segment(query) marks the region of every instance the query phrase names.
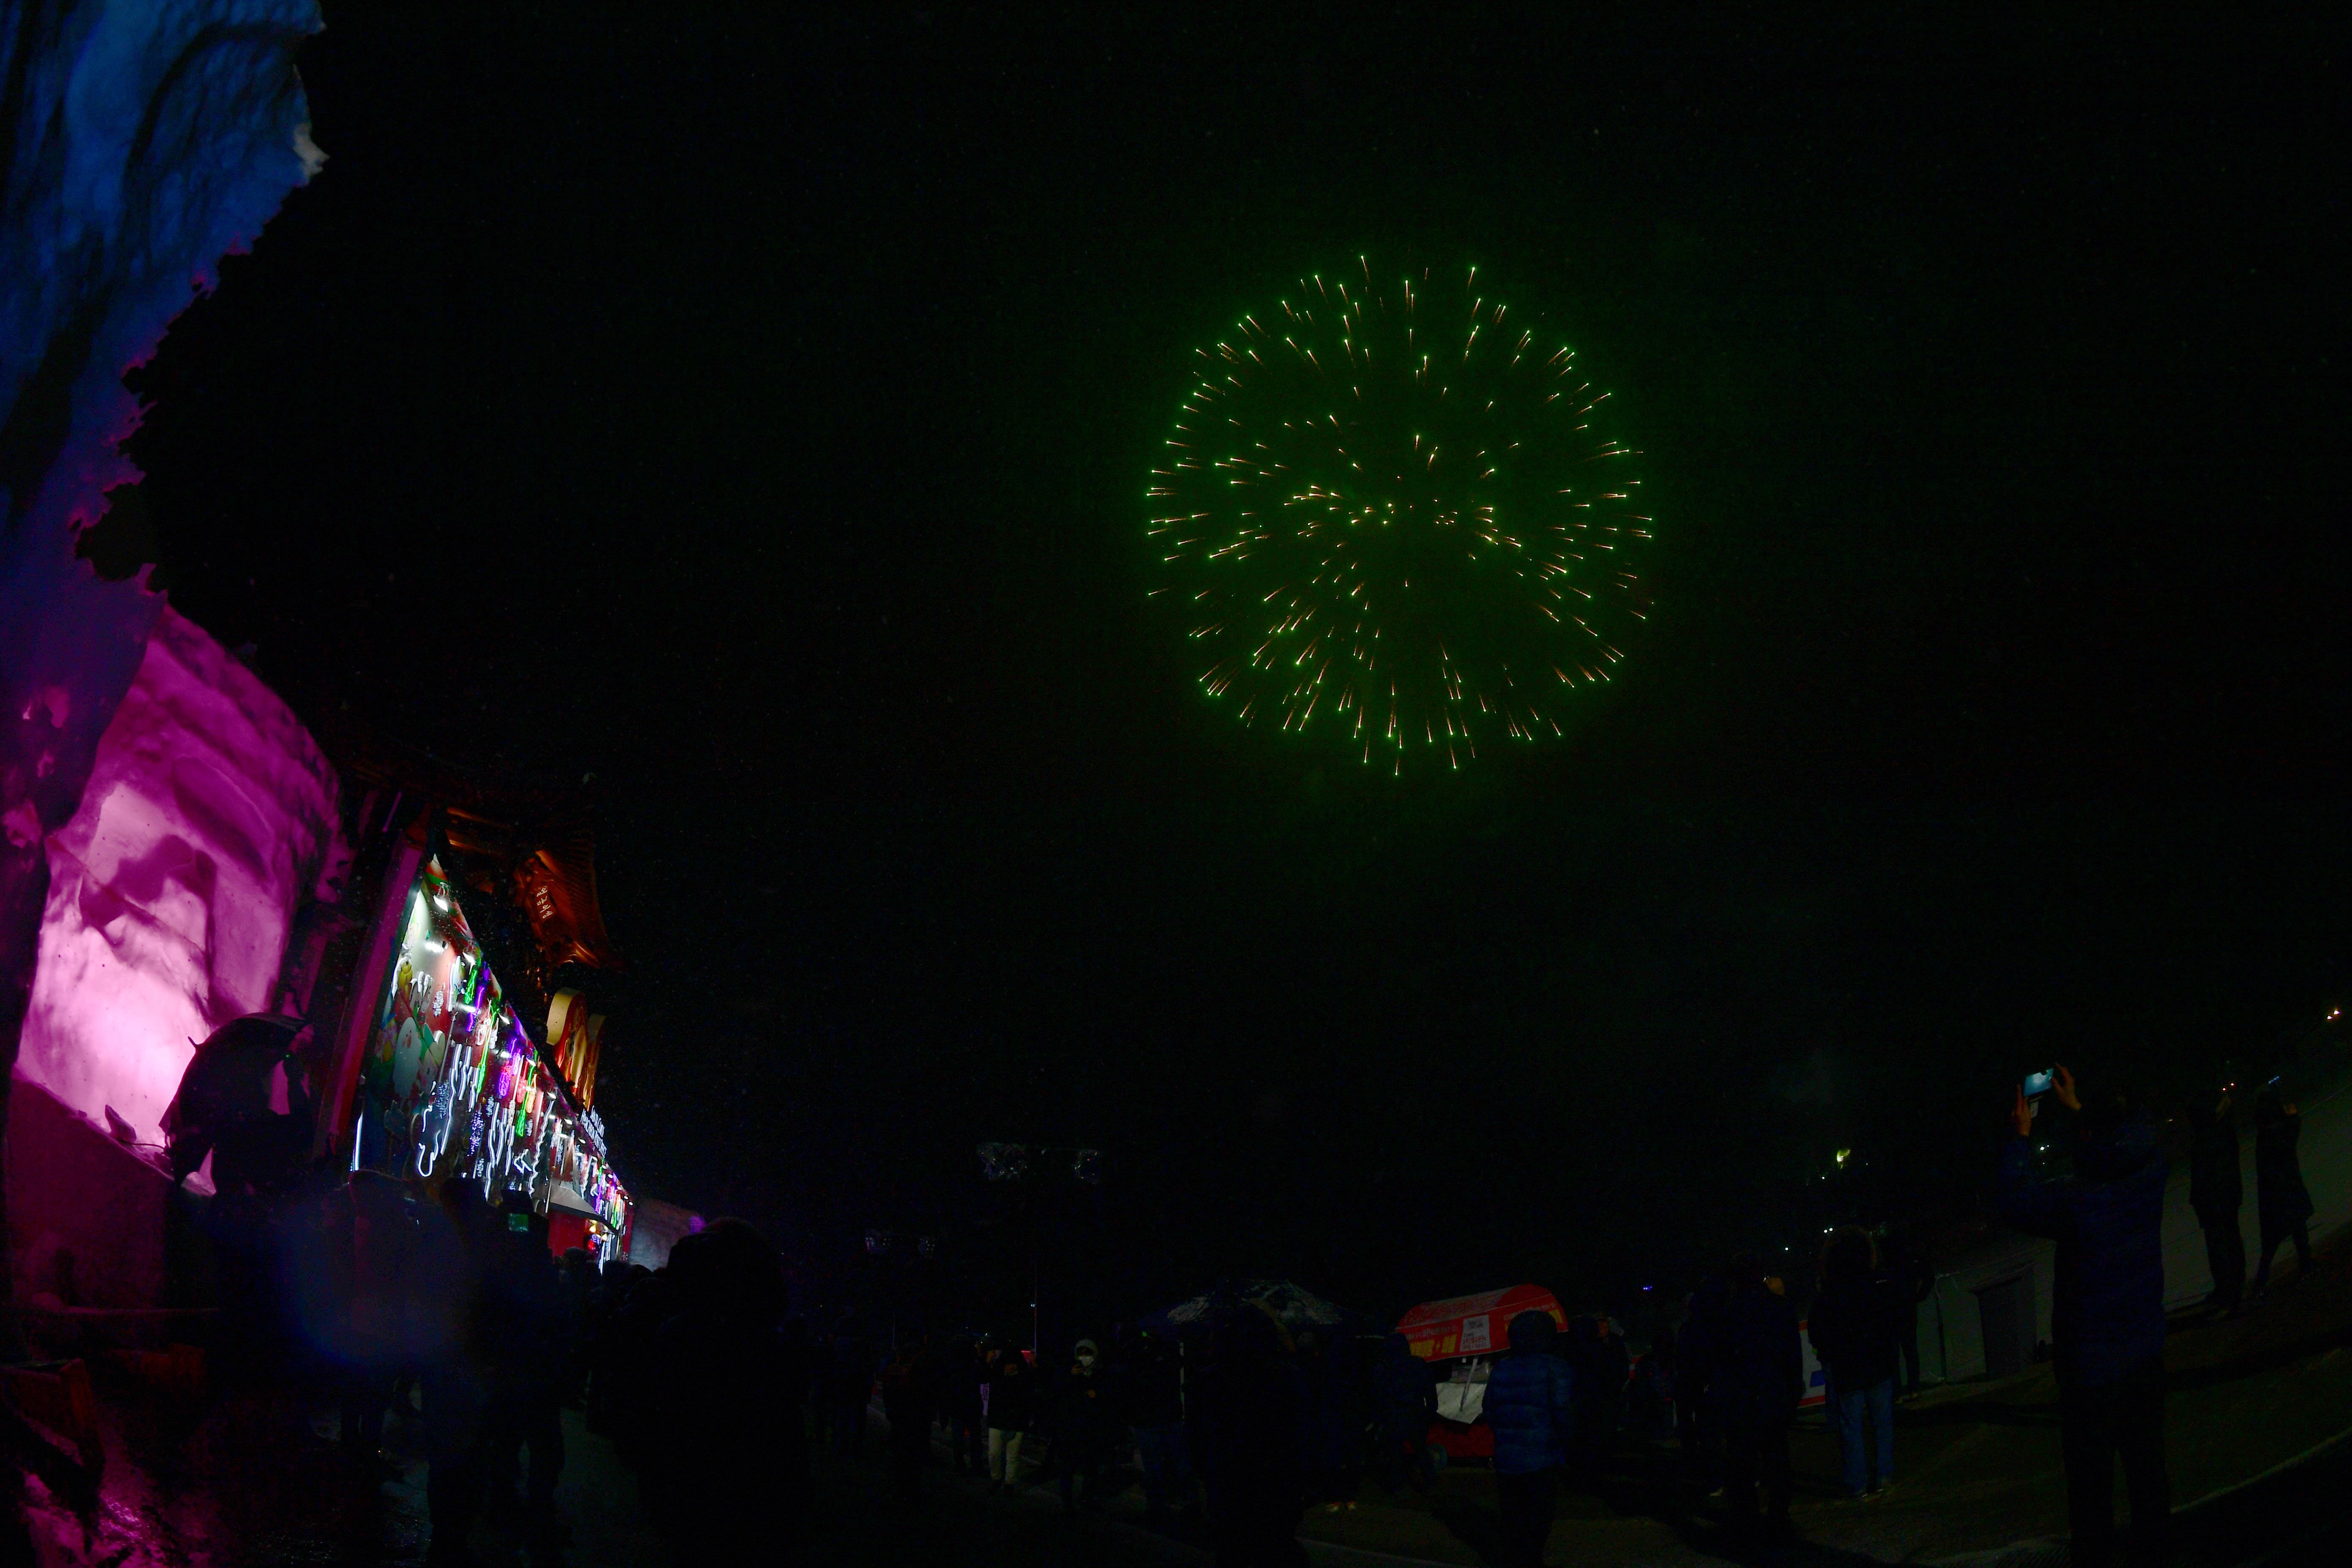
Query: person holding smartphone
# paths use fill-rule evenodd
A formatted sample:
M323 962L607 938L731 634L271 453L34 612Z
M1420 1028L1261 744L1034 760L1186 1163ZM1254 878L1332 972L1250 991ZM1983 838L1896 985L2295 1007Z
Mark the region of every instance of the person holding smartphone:
M2231 1090L2227 1089L2200 1097L2188 1107L2190 1135L2190 1204L2202 1229L2213 1287L2207 1304L2230 1315L2242 1310L2246 1274L2246 1251L2240 1219L2243 1200L2242 1156Z
M2284 1243L2294 1242L2299 1279L2310 1271L2308 1221L2315 1210L2301 1173L2296 1147L2301 1128L2298 1107L2285 1100L2274 1083L2263 1089L2255 1107L2257 1205L2263 1250L2252 1280L2257 1298L2268 1289L2273 1257Z
M2056 1241L2053 1336L2074 1562L2077 1568L2104 1568L2114 1557L2116 1536L2111 1492L2119 1458L2126 1483L2137 1560L2164 1562L2169 1535L2170 1495L2163 1446L2165 1323L2160 1225L2168 1168L2152 1126L2112 1089L2084 1100L2067 1068L2056 1067L2051 1093L2073 1116L2074 1172L2061 1180L2040 1173L2033 1162L2033 1118L2025 1086L2017 1089L1999 1175L1998 1207L2009 1225Z

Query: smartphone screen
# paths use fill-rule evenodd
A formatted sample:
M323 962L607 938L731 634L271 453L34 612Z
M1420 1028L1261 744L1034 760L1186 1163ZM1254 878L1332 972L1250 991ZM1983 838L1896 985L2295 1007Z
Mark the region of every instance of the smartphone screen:
M2047 1069L2028 1074L2022 1081L2022 1091L2029 1100L2037 1099L2052 1091L2055 1069Z

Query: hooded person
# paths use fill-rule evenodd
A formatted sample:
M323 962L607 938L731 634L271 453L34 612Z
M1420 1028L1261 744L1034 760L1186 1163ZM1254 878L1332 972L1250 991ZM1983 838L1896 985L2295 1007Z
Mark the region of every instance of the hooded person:
M1307 1414L1305 1379L1288 1353L1277 1322L1254 1303L1221 1304L1211 1320L1207 1355L1190 1408L1199 1439L1194 1452L1209 1493L1210 1532L1217 1568L1302 1568L1307 1560L1296 1536L1305 1502L1304 1447Z
M1333 1342L1311 1326L1297 1334L1298 1361L1307 1391L1305 1460L1308 1500L1331 1510L1352 1506L1360 1471L1360 1446L1367 1421L1361 1396L1362 1386L1350 1349L1344 1342Z
M1675 1353L1675 1333L1672 1323L1662 1323L1649 1349L1634 1363L1627 1389L1625 1405L1627 1429L1644 1442L1672 1435Z
M1403 1333L1391 1333L1384 1342L1381 1357L1373 1371L1374 1416L1378 1445L1378 1477L1391 1494L1408 1483L1424 1492L1434 1484L1428 1449L1428 1431L1436 1415L1436 1388L1432 1365L1412 1354L1410 1341Z
M423 1210L411 1259L414 1269L407 1302L408 1350L415 1363L427 1459L426 1503L431 1533L426 1563L467 1562L466 1538L482 1499L481 1431L489 1362L483 1287L503 1236L503 1227L471 1180L442 1182L436 1204Z
M941 1415L950 1426L955 1468L961 1474L984 1475L986 1468L982 1386L984 1375L982 1347L971 1337L956 1337L943 1345L940 1370Z
M1841 1455L1843 1494L1850 1500L1868 1495L1892 1481L1894 1457L1893 1420L1904 1298L1895 1282L1879 1268L1874 1245L1867 1232L1850 1226L1835 1229L1823 1249L1820 1289L1809 1314L1807 1331L1825 1373L1825 1405Z
M1150 1329L1136 1331L1121 1364L1118 1386L1118 1405L1141 1461L1147 1511L1162 1514L1174 1506L1192 1502L1192 1489L1187 1453L1181 1354L1176 1345Z
M1895 1240L1890 1276L1896 1288L1896 1346L1900 1366L1900 1392L1904 1397L1916 1396L1920 1391L1922 1378L1918 1335L1918 1310L1934 1294L1937 1278L1932 1260L1923 1242L1907 1237Z
M656 1350L658 1334L679 1306L676 1283L667 1268L662 1272L628 1273L614 1301L595 1352L590 1410L625 1468L646 1477L658 1468L660 1436L658 1426Z
M356 1472L372 1486L377 1478L383 1421L395 1378L405 1360L402 1340L407 1284L414 1272L419 1223L410 1211L408 1188L397 1180L362 1167L324 1205L323 1251L330 1290L319 1312L320 1347L331 1356L338 1375L340 1440Z
M825 1371L825 1417L833 1455L838 1458L854 1458L861 1450L878 1369L876 1350L862 1323L853 1313L844 1315L832 1339L831 1354Z
M1753 1542L1760 1531L1771 1539L1787 1537L1791 1490L1788 1439L1804 1388L1803 1355L1797 1316L1780 1290L1776 1290L1755 1258L1743 1257L1734 1261L1709 1356L1709 1400L1720 1418L1724 1478L1730 1521L1735 1533Z
M1023 1445L1036 1421L1036 1373L1018 1348L1008 1346L990 1366L986 1402L989 1476L992 1488L999 1489L1017 1484L1020 1456Z
M1484 1417L1494 1435L1494 1464L1502 1518L1501 1562L1508 1568L1534 1568L1540 1563L1556 1511L1560 1479L1575 1445L1576 1386L1570 1364L1555 1352L1557 1324L1549 1311L1531 1310L1515 1315L1507 1328L1508 1352L1491 1368L1484 1402Z
M922 1473L930 1459L930 1429L937 1414L937 1383L929 1341L912 1341L887 1363L880 1376L880 1390L888 1433L887 1443L893 1488L902 1502L910 1507L919 1502Z
M2063 1066L2056 1069L2055 1099L2074 1115L2073 1175L2058 1179L2036 1170L2032 1112L2021 1089L2011 1113L2012 1136L2002 1156L1996 1195L2000 1215L2014 1228L2056 1241L2053 1316L2053 1362L2057 1382L2074 1561L2081 1568L2103 1568L2115 1553L2114 1472L2120 1458L2128 1493L2137 1552L2143 1561L2162 1562L2169 1541L2170 1491L2163 1447L2165 1310L2160 1226L2168 1168L2152 1126L2112 1091L2084 1101Z
M523 1505L533 1539L560 1540L563 1530L554 1514L554 1491L566 1458L561 1415L577 1346L578 1321L541 1232L503 1230L484 1278L483 1315L488 1378L484 1419L484 1478L491 1504L502 1512L514 1508L521 1450L528 1445L530 1458Z
M808 1458L800 1411L803 1380L785 1348L781 1330L787 1299L781 1258L756 1229L740 1219L718 1219L672 1250L670 1268L678 1309L654 1334L653 1436L644 1476L658 1485L667 1506L662 1521L686 1562L741 1561L756 1552L771 1560L794 1560L800 1490Z
M1095 1341L1081 1338L1073 1348L1072 1363L1056 1393L1053 1437L1061 1499L1065 1511L1075 1511L1082 1500L1087 1507L1097 1507L1112 1442L1111 1431L1117 1418L1108 1379L1101 1375L1099 1350Z
M1570 1456L1570 1473L1584 1485L1595 1484L1613 1441L1632 1367L1622 1336L1614 1335L1606 1314L1597 1313L1571 1320L1554 1347L1571 1365L1577 1394L1576 1431Z
M1731 1288L1727 1276L1717 1273L1707 1276L1686 1300L1676 1346L1675 1413L1677 1434L1690 1480L1701 1493L1712 1491L1721 1484L1722 1436L1722 1394L1718 1369Z

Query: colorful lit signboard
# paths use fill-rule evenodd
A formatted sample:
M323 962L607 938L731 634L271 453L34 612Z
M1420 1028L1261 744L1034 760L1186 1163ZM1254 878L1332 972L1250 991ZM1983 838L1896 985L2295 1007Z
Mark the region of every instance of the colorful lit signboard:
M400 1177L478 1181L486 1197L543 1205L555 1188L570 1188L598 1221L593 1239L601 1257L615 1257L629 1217L627 1195L605 1162L600 1128L585 1136L574 1108L509 1005L466 921L456 892L436 859L428 859L411 891L385 994L381 1000L362 1068L352 1163Z

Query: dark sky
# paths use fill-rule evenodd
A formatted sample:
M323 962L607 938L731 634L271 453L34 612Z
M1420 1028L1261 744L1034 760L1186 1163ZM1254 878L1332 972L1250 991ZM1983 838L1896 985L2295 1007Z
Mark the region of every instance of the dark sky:
M1247 11L1018 26L921 11L829 26L552 5L452 22L334 5L303 67L327 165L142 372L147 514L172 595L314 716L338 712L465 760L597 779L607 912L634 964L603 1091L625 1175L639 1189L773 1224L827 1289L861 1225L938 1228L975 1270L1002 1245L971 1151L982 1137L1100 1144L1111 1180L1065 1236L1115 1310L1228 1269L1271 1269L1373 1310L1526 1277L1597 1292L1805 1228L1790 1194L1851 1144L1895 1194L1974 1188L2012 1077L2055 1056L2158 1091L2277 1038L2347 982L2345 343L2347 82L2334 37L1730 18L1419 7L1268 25ZM1649 642L1569 745L1402 784L1296 752L1209 711L1143 602L1142 478L1198 345L1254 300L1368 247L1476 261L1573 332L1644 458L1660 528Z

